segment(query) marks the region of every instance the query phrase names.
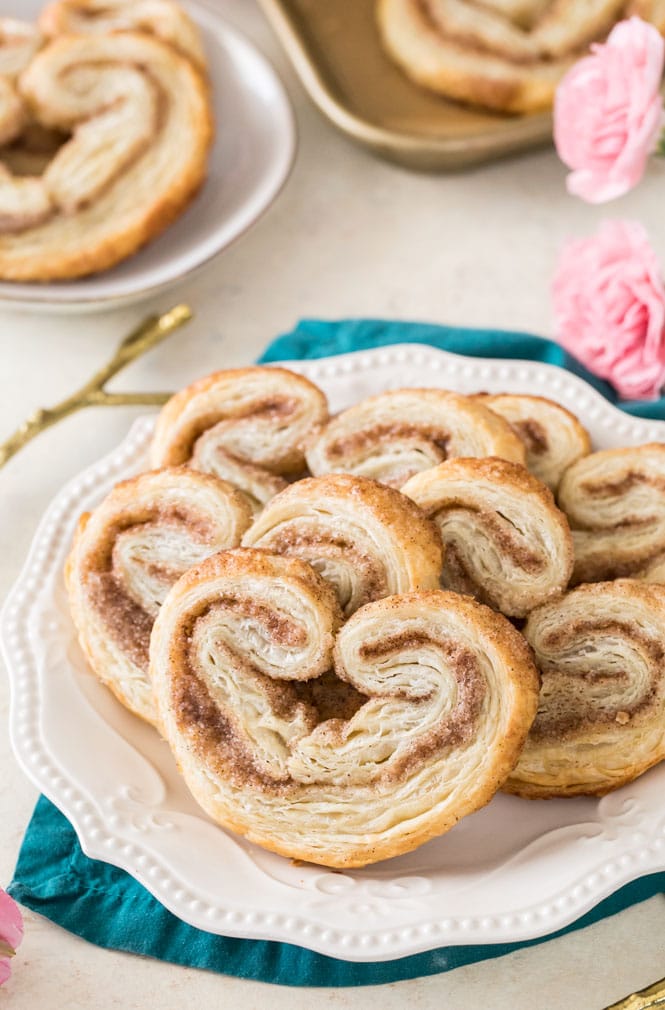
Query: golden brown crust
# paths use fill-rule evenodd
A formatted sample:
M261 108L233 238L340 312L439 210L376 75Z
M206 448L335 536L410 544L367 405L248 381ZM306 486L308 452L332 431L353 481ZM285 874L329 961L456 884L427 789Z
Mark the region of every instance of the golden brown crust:
M524 446L506 421L478 401L460 394L435 388L393 390L367 398L332 418L320 431L308 446L306 454L310 471L316 475L332 472L345 472L372 478L399 489L414 473L433 467L447 458L459 456L483 457L492 455L523 463L525 457Z
M85 513L79 521L64 572L71 612L82 648L94 673L108 686L125 706L151 723L156 721L152 690L147 676L149 636L162 599L184 570L211 553L237 544L252 518L249 508L238 491L216 478L181 467L151 471L119 483L92 513Z
M518 764L503 789L529 798L604 794L628 783L665 758L665 729L662 716L665 699L665 587L626 580L580 586L562 598L531 613L524 631L543 677L538 713Z
M338 633L333 654L337 676L350 684L358 700L337 718L321 720L314 691L304 701L292 678L317 678L331 662L333 638L341 616L327 584L304 562L247 548L221 553L188 572L171 591L156 622L151 644L151 672L165 734L194 796L213 819L262 846L286 856L332 866L361 866L408 851L451 828L460 818L486 804L516 762L536 709L538 678L525 642L507 620L469 599L441 591L417 592L376 601L359 609Z
M395 490L370 479L340 473L302 480L289 486L267 505L243 538L243 546L266 548L275 553L298 557L314 566L334 588L346 617L366 603L399 592L438 588L442 562L441 540L435 526L410 499Z
M602 450L580 460L565 472L558 493L559 504L566 513L572 530L576 557L573 583L593 582L622 577L638 578L650 582L665 582L665 444L655 443L636 447Z
M21 78L20 90L38 120L48 126L74 132L70 140L61 147L36 183L42 186L51 203L51 214L38 225L12 220L10 212L20 217L20 202L10 200L11 181L5 184L5 233L0 235L0 278L19 281L67 279L106 269L132 254L171 223L190 202L205 178L207 155L214 135L207 83L193 65L167 45L147 35L129 32L109 37L58 37L39 52ZM99 75L110 74L110 67L127 76L125 91L116 78L113 85L119 96L118 104L92 109L89 98L67 88L77 67L98 68Z
M404 494L412 498L436 524L441 534L445 550L442 584L445 588L469 594L509 616L524 617L535 607L560 594L567 586L573 567L573 544L566 518L556 506L550 490L520 465L497 459L472 459L456 458L414 476L403 488Z
M525 444L527 469L555 493L565 470L579 459L591 452L591 442L589 434L574 414L556 402L544 397L521 394L477 394L484 404L505 418Z

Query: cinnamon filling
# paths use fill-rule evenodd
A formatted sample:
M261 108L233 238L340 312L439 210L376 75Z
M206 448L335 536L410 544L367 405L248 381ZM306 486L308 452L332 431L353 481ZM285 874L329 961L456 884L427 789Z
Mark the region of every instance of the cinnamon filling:
M512 421L512 426L525 444L528 452L532 455L543 455L547 453L549 449L549 445L547 436L547 432L543 425L534 418Z
M268 794L286 795L293 788L302 789L289 775L272 770L259 762L235 712L220 709L196 669L193 632L197 617L192 617L190 630L184 635L187 644L177 657L182 673L174 679L173 700L177 722L181 731L187 734L193 746L213 772L239 788L247 786ZM374 782L397 782L405 778L423 763L446 748L465 745L471 740L486 692L486 684L474 654L468 649L448 640L436 640L424 634L404 632L378 643L362 646L361 657L378 659L399 650L431 644L443 652L447 664L452 668L457 686L457 697L452 712L424 733L418 734L388 760L375 777ZM240 666L243 677L257 678L274 713L290 718L299 708L309 724L308 733L323 722L329 726L331 743L342 742L344 726L368 699L352 685L343 682L331 671L312 681L299 683L273 680L254 668L250 662L224 643L220 643L220 651L226 653L229 661ZM428 698L409 699L412 704L425 704ZM247 601L235 601L243 609Z
M335 439L326 448L327 457L339 460L365 452L378 450L383 443L406 441L428 442L440 452L440 461L445 460L449 451L450 433L440 428L425 424L419 425L395 422L391 424L379 424L372 427L366 427Z

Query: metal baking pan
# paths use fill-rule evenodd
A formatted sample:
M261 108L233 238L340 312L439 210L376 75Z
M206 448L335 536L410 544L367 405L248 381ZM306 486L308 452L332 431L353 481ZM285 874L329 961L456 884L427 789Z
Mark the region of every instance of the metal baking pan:
M448 101L412 84L382 51L374 15L374 0L258 0L283 45L307 93L326 117L349 137L387 159L418 170L456 170L552 142L551 115L506 116L473 109Z

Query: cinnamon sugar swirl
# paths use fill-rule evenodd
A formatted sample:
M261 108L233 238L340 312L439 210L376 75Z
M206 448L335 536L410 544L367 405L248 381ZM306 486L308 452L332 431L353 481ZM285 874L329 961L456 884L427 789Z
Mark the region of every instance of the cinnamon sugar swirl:
M379 29L386 51L415 83L456 100L511 113L531 112L548 108L552 103L557 83L570 65L587 51L590 43L603 40L616 22L634 12L655 24L662 31L665 27L662 4L644 0L598 0L582 3L577 0L405 0L378 0L377 11Z
M604 450L589 455L567 470L560 485L558 497L561 508L566 512L572 530L575 552L574 582L593 582L622 577L632 577L654 582L665 582L665 444L655 443L638 447Z
M211 476L181 467L145 473L117 485L94 511L81 517L65 572L72 616L84 651L95 674L106 684L126 707L151 723L157 720L148 672L148 649L152 625L167 591L183 572L212 553L238 544L250 521L250 510L241 495L231 486Z
M519 394L477 394L484 404L507 420L524 443L526 451L526 467L555 493L565 469L591 451L591 442L589 434L574 415L559 404L544 397Z
M523 444L506 421L476 400L446 390L428 388L392 390L366 399L333 417L308 447L306 455L310 471L316 475L333 472L344 472L369 477L399 489L416 472L428 469L453 456L483 457L493 455L523 463L525 456Z
M326 397L317 386L296 373L278 367L250 367L216 372L191 384L170 399L160 414L151 451L153 466L184 464L227 479L246 495L255 512L286 486L285 476L298 476L305 468L304 445L312 430L327 420L328 414Z
M265 548L274 553L298 557L310 563L334 588L345 616L349 616L365 603L393 594L438 587L442 561L441 542L435 527L411 500L393 489L366 478L333 474L304 480L293 484L269 503L242 539L245 546Z
M169 594L156 621L151 644L151 671L163 728L191 792L212 818L256 843L284 855L330 866L360 866L403 853L442 833L488 801L514 766L536 711L537 675L524 640L505 619L467 598L436 591L395 596L361 607L334 637L341 617L333 592L305 561L243 548L216 555L184 575ZM346 718L321 719L315 704L302 700L295 681L318 679L333 662L337 677L358 691L362 704Z
M537 716L518 764L507 783L506 790L530 797L601 795L634 779L665 757L665 726L662 718L665 705L665 587L626 580L580 586L562 598L531 613L524 631L543 677Z
M438 526L445 548L442 585L457 592L467 593L507 615L522 617L535 607L562 592L567 586L573 567L572 539L565 517L556 506L550 491L521 466L498 459L460 459L451 460L413 477L403 489Z

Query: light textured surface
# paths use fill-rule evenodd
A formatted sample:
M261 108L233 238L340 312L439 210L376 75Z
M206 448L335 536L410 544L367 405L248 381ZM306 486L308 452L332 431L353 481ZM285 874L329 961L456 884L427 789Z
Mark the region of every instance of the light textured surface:
M550 151L458 176L421 177L379 162L350 146L310 109L262 19L248 0L219 0L220 10L255 39L283 73L296 105L302 144L294 173L282 197L259 224L204 272L147 306L146 311L186 297L197 309L197 320L115 382L116 388L173 388L215 368L247 363L273 335L291 326L299 316L380 315L549 332L548 283L558 247L565 235L590 233L602 216L637 216L648 225L656 248L665 256L665 218L661 215L663 168L656 163L638 192L607 211L590 209L565 196L562 167ZM105 1010L110 1007L170 1010L187 1004L282 1010L430 1008L491 1006L493 1010L568 1009L573 1006L595 1010L664 974L665 899L656 898L581 933L445 975L375 989L310 991L272 988L99 950L31 914L12 980L0 994L0 1005L23 1010ZM94 370L141 314L134 308L95 318L75 319L1 315L0 433L8 433L30 410L61 398ZM64 481L121 440L137 410L93 411L62 423L27 448L0 473L0 527L3 531L0 589L4 594L19 570L40 513ZM0 735L0 883L10 878L19 844L36 795L14 764L5 733ZM0 679L0 720L7 726L6 682Z

